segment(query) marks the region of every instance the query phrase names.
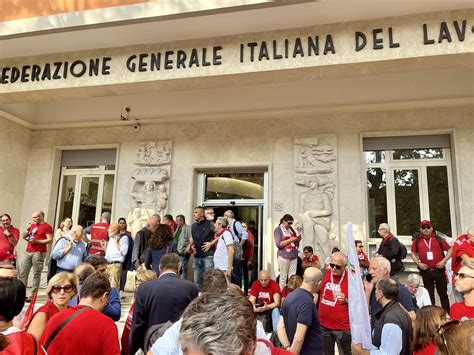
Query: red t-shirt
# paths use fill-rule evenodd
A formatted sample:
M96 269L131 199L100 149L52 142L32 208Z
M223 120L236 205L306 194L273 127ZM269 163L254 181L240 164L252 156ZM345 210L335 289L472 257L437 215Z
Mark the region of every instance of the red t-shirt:
M342 292L347 300L348 296L348 277L347 273L343 273L342 277L333 275L331 280L332 273L329 269L326 273L321 286L320 293L319 314L321 325L329 329L336 330L349 330L350 328L348 304L343 304L341 300L337 299L337 293Z
M453 272L458 272L462 266L462 260L461 256L466 255L469 257L474 258L474 246L466 240L467 235L464 235L457 239L453 247L452 262L452 268Z
M92 247L87 252L92 255L97 254L105 256L105 250L102 249L100 242L102 240L109 241L108 232L109 224L104 222L94 224L90 227L91 235L91 241Z
M119 339L116 325L110 318L95 310L89 309L81 313L71 320L57 335L46 350L50 354L56 354L81 355L86 354L103 355L105 354L116 355L120 353ZM78 310L86 306L79 305L67 309L53 316L46 325L40 341L43 347L51 335L63 321Z
M463 320L474 319L474 306L467 306L462 302L453 303L450 309L450 315L451 319L459 320Z
M277 282L271 279L267 287L262 286L259 280L253 282L251 289L250 295L256 297L257 302L261 300L266 304L274 303L274 294L280 294L280 288Z
M9 241L8 237L3 234L6 229L2 227L0 227L0 250L10 251L8 252L13 253L14 253L14 247ZM11 225L8 229L8 230L15 240L18 241L19 239L19 230L16 228L12 226Z
M37 355L44 355L45 353L39 343L33 335L23 331L19 331L7 335L7 337L9 344L1 353L3 355L28 355L35 354L35 349L37 349Z
M303 265L309 265L319 261L319 259L317 255L312 255L312 256L308 258L309 257L304 256L302 262Z
M421 349L413 352L413 355L435 355L438 348L436 345L430 342L429 342Z
M435 269L438 262L442 260L445 256L441 249L438 241L433 232L428 239L420 234L418 245L418 252L416 249L417 243L416 238L412 244L411 251L418 254L420 262L426 264L431 269ZM448 243L441 237L440 237L443 247L443 251L447 251L450 247ZM433 257L429 259L429 252L431 252Z
M52 235L53 233L52 227L46 223L39 224L33 223L28 230L31 236L32 240L43 240L47 239L46 235ZM47 252L47 244L32 244L28 242L26 250L28 252Z

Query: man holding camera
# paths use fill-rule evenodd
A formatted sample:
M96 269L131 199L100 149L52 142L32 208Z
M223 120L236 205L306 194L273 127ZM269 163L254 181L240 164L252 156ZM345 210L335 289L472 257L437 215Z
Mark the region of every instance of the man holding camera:
M32 221L27 231L22 233L22 238L28 242L25 254L24 253L23 262L19 278L26 286L27 284L30 271L33 268L33 283L31 292L26 301L29 302L34 293L39 287L44 260L47 249L47 244L52 243L53 237L53 232L52 228L44 219L44 211L35 211L32 216Z
M278 283L270 278L270 273L266 270L262 270L259 275L259 280L254 281L251 288L249 300L254 307L254 311L256 314L258 319L260 315L264 316L263 322L266 332L270 331L268 324L268 317L271 315L273 330L276 330L276 326L280 315L279 308L281 300L280 288Z

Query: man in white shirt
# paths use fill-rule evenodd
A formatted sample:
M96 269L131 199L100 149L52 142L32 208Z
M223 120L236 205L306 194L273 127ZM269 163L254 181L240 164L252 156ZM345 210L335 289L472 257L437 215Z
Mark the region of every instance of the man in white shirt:
M125 257L128 251L128 239L125 235L120 233L121 227L119 223L114 223L109 226L108 232L109 234L109 242L101 241L101 246L106 249L106 253L105 257L109 263L107 270L108 274L115 280L114 284L117 285L119 284L122 267Z
M229 280L232 273L232 269L234 254L234 240L232 235L228 229L227 230L228 222L225 217L218 217L215 223L215 227L216 231L215 237L217 241L216 249L214 253L214 268L223 271Z
M431 300L428 292L424 287L420 286L421 280L420 275L413 273L408 275L407 282L406 286L409 291L416 299L416 304L418 308L422 308L424 306L431 305Z

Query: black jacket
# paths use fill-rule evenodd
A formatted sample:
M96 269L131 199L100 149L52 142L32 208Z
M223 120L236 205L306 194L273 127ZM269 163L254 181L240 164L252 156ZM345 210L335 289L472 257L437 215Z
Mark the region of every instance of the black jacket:
M182 313L191 301L195 299L198 295L198 289L196 285L186 280L180 279L175 273L166 273L161 275L158 279L142 283L137 290L131 329L131 335L130 354L135 354L137 350L144 347L145 334L150 327L157 324L165 323L168 321L175 322L180 318ZM149 349L144 349L145 354Z
M385 324L394 324L398 326L402 329L402 349L399 355L411 355L412 353L413 332L411 319L406 310L404 310L398 301L394 300L389 303L375 315L375 323L373 331L373 345L380 349L381 343L382 329Z
M389 260L391 265L391 269L390 276L392 276L401 271L405 269L400 256L400 242L395 236L391 235L392 236L383 240L378 249L377 254L378 254Z

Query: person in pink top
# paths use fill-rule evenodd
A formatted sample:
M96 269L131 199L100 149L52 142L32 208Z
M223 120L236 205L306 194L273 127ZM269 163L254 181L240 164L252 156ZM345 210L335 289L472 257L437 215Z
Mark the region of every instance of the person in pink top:
M292 227L294 220L290 214L286 214L281 218L279 226L276 227L274 231L274 241L277 248L277 258L280 274L279 284L281 289L282 289L286 286L288 278L297 273L297 266L298 249L301 239L301 234L297 233Z

